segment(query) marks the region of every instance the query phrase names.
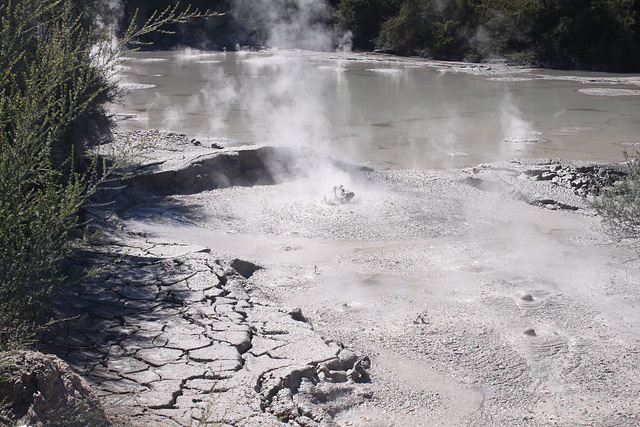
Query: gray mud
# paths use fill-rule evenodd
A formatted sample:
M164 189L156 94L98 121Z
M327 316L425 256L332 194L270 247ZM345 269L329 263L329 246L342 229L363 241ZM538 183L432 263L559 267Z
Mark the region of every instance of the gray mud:
M619 166L554 160L516 160L463 169L374 171L322 160L292 164L290 158L275 169L295 172L282 181L269 165L269 181L212 186L190 195L164 180L162 194L152 192L148 178L132 183L128 205L119 212L128 231L151 236L157 241L199 245L219 259L240 258L262 266L251 275L251 284L274 306L297 307L315 334L372 360L366 391L352 391L360 399L341 404L335 392L322 409L332 422L342 426L496 425L630 425L640 423L640 328L637 254L623 241L611 241L589 204L590 193L621 174ZM326 193L339 184L356 193L350 204L325 203ZM313 396L315 391L301 387L282 392ZM214 155L233 156L232 151L224 150Z

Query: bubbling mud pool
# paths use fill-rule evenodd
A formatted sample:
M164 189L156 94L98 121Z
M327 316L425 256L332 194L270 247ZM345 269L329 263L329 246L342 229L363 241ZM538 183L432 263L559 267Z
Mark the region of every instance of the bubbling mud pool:
M373 394L369 403L336 415L336 422L341 426L454 425L630 425L640 420L637 397L640 392L640 326L637 311L640 295L637 283L639 263L632 249L608 240L584 199L550 184L527 179L523 173L536 165L508 162L476 169L368 171L354 173L348 187L357 194L350 204L330 205L304 191L308 186L299 180L269 186L231 187L171 198L178 205L198 206L191 217L164 209L153 221L131 222L132 227L177 240L195 242L232 257L244 257L265 267L251 277L261 290L282 305L299 307L317 331L371 356ZM557 198L575 209L549 210L533 203L540 196ZM502 184L492 191L468 184L468 177Z
M640 298L637 252L606 236L586 199L550 181L537 181L530 172L542 164L526 160L479 164L515 158L557 158L600 161L622 161L622 148L638 145L638 76L516 69L497 65L448 64L371 55L270 52L139 52L125 63L123 80L133 88L119 111L123 130L155 128L186 132L202 147L213 143L227 147L257 143L309 147L335 159L369 164L373 169L321 173L268 186L230 187L168 197L164 206L148 209L146 198L139 200L129 225L144 232L200 244L226 256L245 258L266 267L251 276L260 290L283 306L298 306L318 332L372 357L372 394L369 403L335 415L340 426L507 425L640 425L640 320L636 314ZM321 194L342 183L357 195L349 204L328 205ZM191 206L190 214L169 206ZM471 169L441 169L471 165Z

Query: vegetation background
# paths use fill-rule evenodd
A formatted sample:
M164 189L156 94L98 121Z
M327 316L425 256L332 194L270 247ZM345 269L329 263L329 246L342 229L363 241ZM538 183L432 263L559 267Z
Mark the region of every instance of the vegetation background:
M568 68L615 71L640 71L640 26L638 12L640 0L327 0L333 8L333 16L327 18L326 25L343 32L351 31L354 48L358 50L379 50L400 55L416 55L435 59L477 61L504 59L512 63L527 64L555 68ZM211 49L234 49L236 45L262 45L266 43L265 32L258 22L243 22L232 15L234 0L191 0L190 5L200 9L228 13L220 19L188 23L169 38L157 33L146 39L161 48L182 45ZM138 19L141 23L155 10L174 4L177 0L128 0L124 7L122 22L127 23L139 9ZM289 11L278 18L285 20L294 16L300 2L296 0L256 0L255 5L268 3L270 7Z
M111 19L109 3L101 0L2 0L0 4L0 217L0 350L12 349L25 343L42 324L41 305L56 287L68 282L64 270L85 235L81 212L91 194L117 176L116 165L108 166L97 156L88 156L88 151L109 138L113 125L107 106L120 96L115 74L127 44L134 44L139 38L164 26L198 17L197 13L179 12L173 7L152 15L139 26L129 25L123 29L119 40L113 39L107 20Z

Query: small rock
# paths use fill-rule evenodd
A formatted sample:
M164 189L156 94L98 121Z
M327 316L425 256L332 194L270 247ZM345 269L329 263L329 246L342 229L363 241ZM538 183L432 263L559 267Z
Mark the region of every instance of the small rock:
M230 266L238 273L246 279L250 278L255 272L263 268L260 266L248 261L237 259L231 260Z
M341 349L339 353L337 358L331 360L326 363L327 367L332 370L346 370L352 368L358 361L358 356L353 351L346 349Z
M301 308L298 307L293 309L288 313L291 317L294 320L307 323L307 320L303 314Z

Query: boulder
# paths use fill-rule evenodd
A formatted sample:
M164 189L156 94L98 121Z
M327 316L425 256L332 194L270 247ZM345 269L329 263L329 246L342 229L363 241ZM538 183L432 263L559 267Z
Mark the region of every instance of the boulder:
M20 425L38 426L49 425L81 426L110 426L102 408L93 394L88 382L73 372L67 363L56 356L33 351L19 351L14 353L4 353L2 357L2 378L0 382L0 399L4 404L1 412L3 420Z

